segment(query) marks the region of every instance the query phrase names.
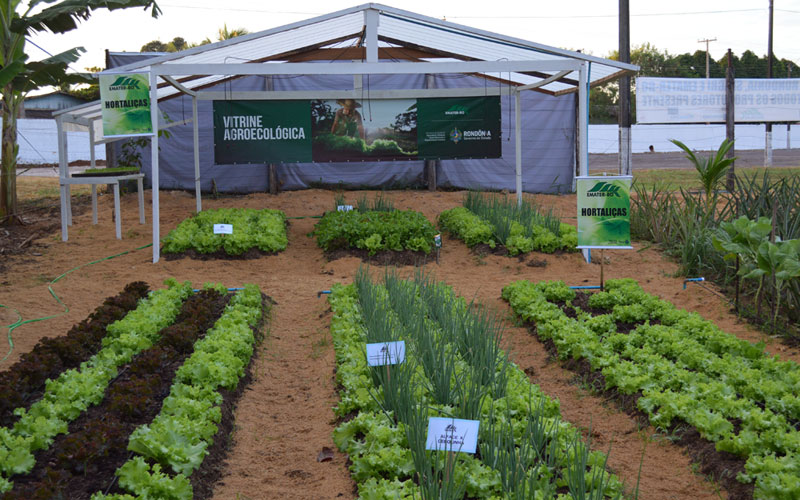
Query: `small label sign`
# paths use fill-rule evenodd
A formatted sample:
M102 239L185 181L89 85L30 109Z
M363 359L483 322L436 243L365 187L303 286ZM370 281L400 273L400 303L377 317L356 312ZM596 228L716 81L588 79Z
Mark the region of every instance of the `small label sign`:
M351 205L338 205L337 207L337 211L342 212L348 212L353 210L353 206Z
M432 450L460 452L473 454L476 452L479 426L479 421L448 418L431 417L429 421L426 445L426 450Z
M434 237L435 248L441 248L442 246L442 241L441 234L436 234Z
M233 226L230 224L214 224L213 227L213 233L216 234L232 234L233 232Z
M396 341L394 342L373 343L366 345L368 366L379 366L399 364L403 362L405 357L405 341Z

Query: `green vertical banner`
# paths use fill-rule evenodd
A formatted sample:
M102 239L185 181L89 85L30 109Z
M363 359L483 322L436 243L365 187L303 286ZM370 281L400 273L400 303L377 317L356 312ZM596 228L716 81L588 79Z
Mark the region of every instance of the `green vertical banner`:
M104 137L119 137L152 135L152 123L151 116L149 78L148 73L137 74L99 75L99 83L101 99L103 130Z
M498 158L502 156L501 136L501 105L499 96L485 96L483 97L429 98L418 99L417 106L418 114L417 139L420 159L469 158Z
M577 177L578 241L577 249L606 248L631 249L630 232L630 190L633 176L608 176L600 177Z
M311 106L309 100L268 101L264 100L213 101L214 159L216 164L287 162L311 162Z

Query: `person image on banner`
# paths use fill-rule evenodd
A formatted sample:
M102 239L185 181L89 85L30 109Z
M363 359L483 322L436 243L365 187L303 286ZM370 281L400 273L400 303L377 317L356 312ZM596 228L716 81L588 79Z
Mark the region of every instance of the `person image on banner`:
M336 101L341 108L336 111L333 124L331 128L331 134L342 136L359 137L365 141L366 136L361 115L356 108L361 107L361 104L352 99L340 99Z

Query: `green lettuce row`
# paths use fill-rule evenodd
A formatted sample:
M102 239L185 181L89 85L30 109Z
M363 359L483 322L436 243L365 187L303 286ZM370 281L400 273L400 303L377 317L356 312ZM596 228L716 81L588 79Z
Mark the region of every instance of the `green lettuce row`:
M491 224L462 206L440 212L438 219L438 224L441 229L450 233L464 241L468 247L472 247L478 244L487 244L493 248L497 245L493 237L494 232Z
M193 292L189 282L181 284L172 279L166 281L168 288L153 292L139 303L137 308L107 327L107 336L103 338L101 350L77 368L65 371L55 380L47 380L44 396L27 410L21 408L14 411L21 418L10 428L0 428L0 493L11 488L10 476L29 472L35 464L33 452L49 447L56 435L68 432L68 424L82 414L87 408L100 402L110 381L117 376L117 368L129 362L135 355L151 346L157 340L159 331L173 323L184 300Z
M577 229L569 224L560 223L558 236L543 226L532 224L527 228L517 221L509 221L508 235L504 238L500 236L490 222L463 207L456 207L439 214L439 227L465 241L469 247L482 243L487 244L493 248L499 243L505 246L510 256L535 251L546 253L552 253L560 249L571 251L576 251L577 239Z
M346 212L333 211L327 212L317 224L311 234L316 237L318 246L327 252L341 248L366 250L372 255L379 251L398 251L409 250L430 253L433 247L436 230L423 214L412 210L376 211L361 212L354 210Z
M234 391L251 359L256 341L253 329L261 320L263 308L260 289L249 283L233 297L220 318L201 340L195 343L193 353L178 370L168 397L164 400L161 411L150 424L143 425L134 430L129 439L128 449L137 454L116 471L120 486L135 495L121 494L104 495L101 491L93 495L91 500L124 500L156 498L162 500L188 500L192 498L192 488L188 478L201 465L216 434L221 417L222 396L219 392L220 387ZM157 462L151 467L145 459Z
M382 389L373 387L364 356L365 331L360 316L355 289L352 285L348 287L336 286L330 300L335 314L331 326L337 358L337 379L344 388L336 413L342 416L359 411L355 418L339 426L333 435L338 448L348 452L353 463L351 470L353 478L359 483L360 498L410 498L412 494L419 496L418 488L411 480L401 481L397 478L409 477L414 468L403 422L395 425L381 413L377 401L381 399ZM531 385L524 373L512 364L504 397L494 399L489 395L483 406L481 417L483 429L491 415L513 415L510 424L516 434L522 435L523 422L531 409L531 397L543 402L549 428L558 440L559 461L563 467L569 459L568 442L578 434L574 428L558 419L558 403L545 397L536 385ZM488 467L470 455L460 454L455 471L456 482L466 485L466 495L477 498L493 498L503 496L503 491L498 471ZM435 404L428 393L420 388L428 384L418 384L415 397L419 403L428 406L430 415L457 413L455 408ZM617 479L613 478L607 485L607 495L615 495L622 489ZM592 469L604 463L604 455L592 451L590 458ZM413 341L408 345L406 355L410 363L416 355ZM387 309L386 320L400 325L395 311ZM416 378L425 381L425 372L417 365ZM586 472L586 482L591 488L593 475ZM462 359L456 362L463 370L467 366ZM380 294L386 299L385 288L379 287Z
M587 359L593 368L602 371L608 387L615 387L625 394L643 393L636 405L649 415L652 424L666 428L676 416L691 424L707 439L716 442L718 450L735 453L747 458L746 473L736 478L743 482L755 481L757 498L793 498L800 493L800 459L800 435L787 418L738 393L734 382L740 379L739 371L750 363L749 375L757 377L753 390L761 380L766 386L772 371L759 375L750 362L766 359L761 347L749 344L701 323L708 323L696 316L664 305L662 301L646 294L631 280L611 280L607 292L598 293L588 301L590 306L607 308L630 307L644 304L644 313L672 325L642 325L628 335L615 333L614 320L620 320L619 313L592 317L578 308L578 319L570 319L551 301L555 295L562 301L568 288L561 282L532 284L524 281L512 283L503 290L503 296L519 316L536 324L538 337L553 340L561 358ZM784 374L790 372L791 364L776 365L774 360L763 365ZM702 353L730 348L716 363L713 357ZM740 420L740 431L734 434L732 420ZM791 389L787 389L785 401L792 402ZM773 496L774 491L783 491L782 496Z
M192 248L203 255L223 250L229 255L240 255L253 248L266 252L279 252L286 249L288 242L286 231L286 216L282 211L267 209L223 208L214 210L205 210L183 221L165 237L162 251L166 254L183 252ZM233 234L213 234L213 224L232 224Z

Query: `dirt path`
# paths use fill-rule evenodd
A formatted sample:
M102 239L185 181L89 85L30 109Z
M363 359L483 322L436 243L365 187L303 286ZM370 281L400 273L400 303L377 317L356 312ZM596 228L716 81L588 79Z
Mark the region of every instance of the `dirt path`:
M327 263L313 240L307 237L316 219L293 219L289 230L290 246L283 254L249 261L163 261L153 265L149 248L80 268L52 286L71 311L48 321L24 325L14 332L15 349L0 370L44 336L61 334L129 282L143 279L156 288L169 276L199 284L213 280L234 287L251 281L276 300L269 335L257 359L254 382L244 394L238 409L229 465L214 498L287 499L355 498L352 484L341 453L329 462L317 462L317 455L324 446L333 447L331 436L335 421L332 409L336 401L333 381L334 359L328 328L327 303L316 294L336 282L350 282L361 262L351 257ZM560 399L564 418L583 428L592 427L595 443L604 452L613 441L610 464L627 484L635 484L643 445L649 440L642 472L641 499L716 498L713 485L691 472L690 462L680 448L661 438L652 440L653 429L639 429L635 421L575 384L573 373L550 361L541 344L521 328L509 327L505 341L513 359L523 368L533 368L533 380L549 394ZM92 227L90 213L76 216L69 242L62 243L57 232L38 239L40 256L13 257L0 280L0 303L18 309L27 320L57 313L63 310L50 296L46 285L53 277L82 264L150 243L150 226L138 226L135 195L123 198L123 240L114 239L110 197L101 197L100 224ZM598 283L599 265L585 264L578 254L531 257L548 261L545 268L531 267L514 258L473 255L461 242L445 239L440 264L428 266L438 278L451 284L459 294L486 302L508 317L509 307L499 299L501 288L515 279L562 279L573 285ZM716 322L722 329L753 341L768 338L735 321L724 302L707 290L693 285L683 291L681 279L672 277L677 266L651 248L634 243L635 251L607 251L606 277L636 277L643 288ZM204 200L204 208L232 207L279 208L290 216L317 215L333 206L333 192L310 190L270 196L262 194ZM388 193L398 208L415 208L433 220L441 211L459 204L463 193L400 191ZM162 235L194 211L194 199L186 193L166 192L161 195ZM568 214L574 213L574 196L540 196L539 200ZM798 352L772 341L768 350L798 360ZM0 309L3 325L15 320L8 310ZM347 193L352 201L366 193Z

